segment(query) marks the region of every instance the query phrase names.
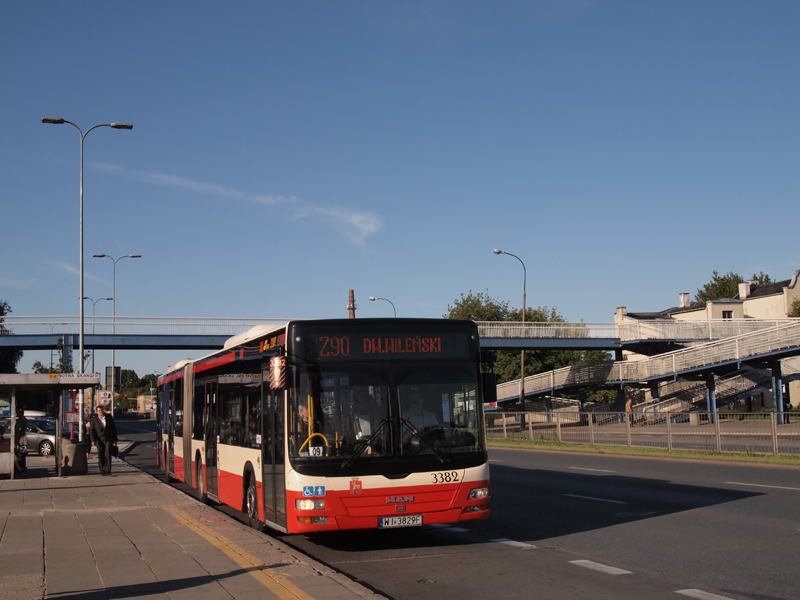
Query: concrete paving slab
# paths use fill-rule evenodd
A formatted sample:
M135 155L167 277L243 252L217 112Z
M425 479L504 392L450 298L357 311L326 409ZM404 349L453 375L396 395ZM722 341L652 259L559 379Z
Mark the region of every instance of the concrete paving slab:
M56 598L60 600L117 600L123 598L170 600L242 600L275 598L299 600L351 600L380 597L338 573L292 550L278 540L260 533L119 460L114 461L112 477L100 477L95 459L90 461L88 475L56 478L53 468L29 468L29 473L43 473L42 477L19 480L0 480L0 596L3 600Z

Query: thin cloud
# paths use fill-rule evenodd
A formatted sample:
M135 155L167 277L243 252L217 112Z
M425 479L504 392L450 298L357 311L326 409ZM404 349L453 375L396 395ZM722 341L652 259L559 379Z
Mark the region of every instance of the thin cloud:
M33 289L36 280L16 280L4 278L0 277L0 286L11 288L22 289Z
M329 220L339 225L340 228L356 245L363 246L367 237L377 232L382 227L382 220L376 214L369 212L352 211L336 208L329 208L313 206L308 206L306 209L307 214L318 214L322 215Z
M59 269L65 272L77 275L79 275L79 270L73 266L67 263L59 262L54 262L55 266ZM88 274L84 270L84 279L88 279L93 281L100 282L104 281L103 279L92 275Z
M140 173L139 177L144 180L157 185L165 186L218 196L244 201L248 201L270 205L288 202L291 200L279 196L257 195L232 188L209 183L161 173Z
M157 172L140 172L131 174L137 178L157 186L168 187L269 206L281 206L289 209L291 218L296 219L320 217L336 225L338 229L356 245L364 247L367 238L377 232L382 226L382 220L376 213L332 207L324 207L302 202L293 196L288 197L265 194L255 194L238 189ZM93 167L106 172L124 174L125 168L111 164L100 164Z

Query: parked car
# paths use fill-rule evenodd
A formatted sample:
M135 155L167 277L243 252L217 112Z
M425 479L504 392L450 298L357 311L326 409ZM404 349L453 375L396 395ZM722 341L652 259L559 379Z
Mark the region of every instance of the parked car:
M29 419L32 418L43 418L52 419L53 417L48 412L32 410L24 410L24 416Z
M51 418L28 418L25 437L27 452L35 452L43 456L49 456L53 455L55 448L55 420ZM11 426L11 419L1 419L0 423L5 431L3 436L5 440L11 440L12 434L10 430Z

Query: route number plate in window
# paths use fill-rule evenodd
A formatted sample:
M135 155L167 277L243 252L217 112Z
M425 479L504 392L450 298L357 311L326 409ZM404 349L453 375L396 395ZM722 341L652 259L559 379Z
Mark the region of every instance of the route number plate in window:
M403 516L380 517L378 523L378 528L392 528L401 527L422 526L422 515L401 515Z

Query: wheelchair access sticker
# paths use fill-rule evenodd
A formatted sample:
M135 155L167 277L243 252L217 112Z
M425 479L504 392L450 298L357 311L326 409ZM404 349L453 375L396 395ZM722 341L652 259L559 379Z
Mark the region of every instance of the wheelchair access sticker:
M322 497L326 495L326 491L325 486L304 486L302 493L303 497Z

